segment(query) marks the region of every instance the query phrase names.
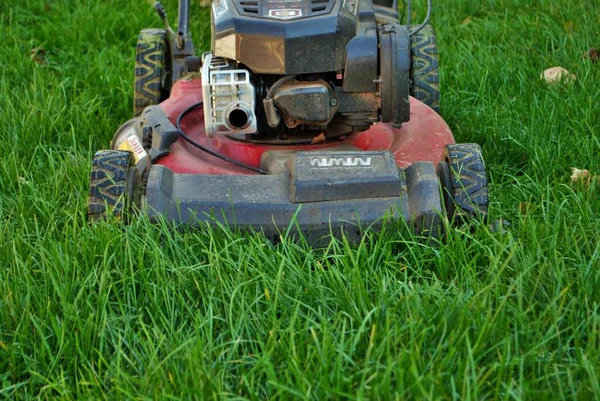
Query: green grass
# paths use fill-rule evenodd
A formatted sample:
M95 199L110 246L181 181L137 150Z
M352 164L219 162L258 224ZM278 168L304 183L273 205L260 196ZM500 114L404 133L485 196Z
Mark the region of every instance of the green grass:
M15 399L399 399L600 399L600 194L597 182L589 186L569 183L571 165L600 174L600 66L581 57L591 46L600 47L600 6L591 1L459 0L437 2L434 18L442 61L443 113L459 141L482 143L490 177L491 219L506 218L513 223L504 235L480 225L471 232L452 230L445 245L428 247L398 233L383 239L372 236L353 246L338 241L319 251L286 240L274 246L259 236L242 237L220 228L182 232L141 219L128 227L108 223L88 226L85 218L90 160L96 150L107 147L115 129L131 115L133 52L139 29L159 25L150 3L145 1L21 0L0 3L0 358L0 398ZM549 86L537 79L544 68L561 64L579 77L573 85ZM209 48L208 14L195 5L194 35L199 48ZM29 58L32 47L46 50L46 64L38 65ZM173 17L176 13L175 1L164 2ZM520 204L530 204L523 215Z

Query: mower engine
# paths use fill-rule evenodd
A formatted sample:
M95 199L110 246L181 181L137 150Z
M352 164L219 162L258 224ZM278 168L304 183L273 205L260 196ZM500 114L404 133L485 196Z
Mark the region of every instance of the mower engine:
M222 134L247 137L293 137L322 132L329 138L367 129L375 122L388 122L397 126L409 120L410 41L407 27L399 24L395 18L384 20L376 16L372 0L214 0L212 8L212 52L203 55L202 79L206 133L210 137Z

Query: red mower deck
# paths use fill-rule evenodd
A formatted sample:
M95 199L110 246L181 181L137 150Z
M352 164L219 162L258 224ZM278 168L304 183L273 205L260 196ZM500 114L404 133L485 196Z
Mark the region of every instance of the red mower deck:
M289 150L304 151L330 149L344 145L350 145L359 150L371 151L376 150L385 150L393 153L398 167L405 168L416 162L431 162L437 165L441 161L445 146L455 143L451 130L443 119L436 112L411 96L411 119L399 128L395 128L390 124L381 123L373 125L369 130L352 134L342 140L315 145L278 146L242 142L223 136L208 138L204 131L204 119L202 107L197 109L188 115L182 123L182 127L189 137L200 144L251 166L259 167L263 153L270 150ZM199 150L184 141L179 141L173 145L172 154L156 162L179 174L237 174L252 175L256 173L228 163ZM169 119L174 125L180 113L195 103L202 101L201 79L179 81L173 87L170 98L160 105Z

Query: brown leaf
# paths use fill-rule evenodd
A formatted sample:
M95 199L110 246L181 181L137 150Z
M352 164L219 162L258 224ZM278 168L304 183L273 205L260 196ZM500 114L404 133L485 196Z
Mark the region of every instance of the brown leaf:
M521 202L519 205L519 210L521 214L525 215L530 211L533 209L533 205L531 203L527 202Z
M590 48L588 52L584 53L584 59L586 58L590 59L592 63L598 63L600 60L600 50L598 50L594 48Z
M46 51L41 47L37 48L33 48L30 53L30 57L32 61L36 62L38 64L45 64L46 58Z
M552 67L545 70L541 74L540 78L545 80L550 83L556 83L563 82L568 83L576 80L576 76L564 68L559 66L555 66L557 67Z
M572 183L583 183L587 188L593 183L597 183L600 179L600 175L593 175L586 169L578 169L572 166L572 170L571 179Z
M317 144L325 143L326 141L326 139L324 133L322 133L317 136L314 137L311 143L312 145Z
M470 16L466 17L461 23L461 25L465 25L468 24L472 22L472 20Z
M586 169L578 169L574 167L572 167L571 181L574 183L586 181L586 183L589 183L591 177L588 170Z

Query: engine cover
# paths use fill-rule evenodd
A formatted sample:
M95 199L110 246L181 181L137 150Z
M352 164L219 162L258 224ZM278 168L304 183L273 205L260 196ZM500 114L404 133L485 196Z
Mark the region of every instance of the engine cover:
M336 0L218 0L212 3L212 51L215 56L234 60L248 67L253 73L260 74L291 75L339 71L343 69L346 45L356 34L355 2Z
M321 80L313 82L301 82L293 80L279 87L273 95L274 104L278 107L283 116L286 126L293 128L300 124L315 125L325 125L329 123L333 117L338 107L338 99L333 89L325 82Z

